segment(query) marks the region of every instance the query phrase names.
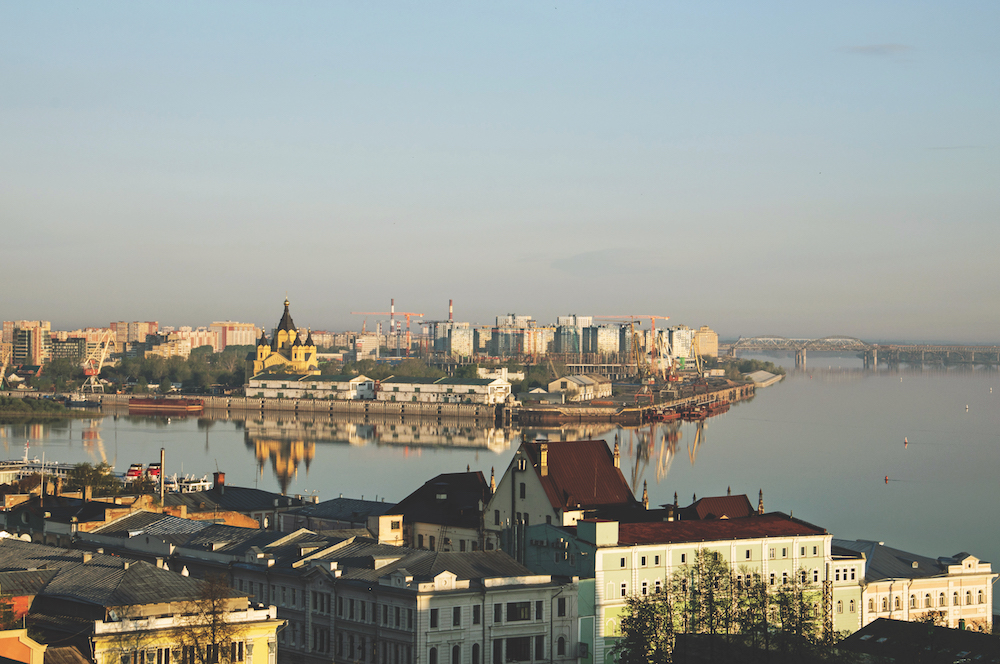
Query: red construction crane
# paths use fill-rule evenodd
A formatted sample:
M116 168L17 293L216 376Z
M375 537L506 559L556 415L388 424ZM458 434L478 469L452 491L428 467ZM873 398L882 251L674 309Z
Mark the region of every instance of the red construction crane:
M404 312L399 312L394 310L394 300L391 312L350 312L356 315L386 315L390 316L390 328L391 332L397 332L394 317L398 315L406 317L406 356L409 358L411 341L410 330L411 317L423 317L424 313Z
M650 355L651 364L653 368L653 373L662 373L662 369L659 365L658 359L659 355L658 341L656 333L656 320L669 320L669 317L652 315L619 315L617 316L594 316L594 318L605 319L613 319L632 324L641 319L649 319L651 323L651 332Z

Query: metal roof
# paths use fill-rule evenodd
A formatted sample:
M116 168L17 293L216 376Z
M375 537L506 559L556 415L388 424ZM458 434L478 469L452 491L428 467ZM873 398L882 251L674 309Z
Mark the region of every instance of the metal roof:
M659 522L619 524L618 545L713 541L726 540L753 539L772 537L827 535L827 530L778 512L733 519L687 520Z

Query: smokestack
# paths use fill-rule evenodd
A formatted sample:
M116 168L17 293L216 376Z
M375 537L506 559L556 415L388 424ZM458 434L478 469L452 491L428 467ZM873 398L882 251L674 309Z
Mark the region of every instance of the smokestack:
M394 313L394 298L391 299L390 316L390 334L393 334L395 332Z
M165 475L165 449L161 447L160 458L159 487L159 495L161 508L164 503Z
M760 488L759 493L758 514L764 514L764 508L763 497L762 488L761 490Z
M544 477L548 475L547 460L548 452L546 443L540 443L540 475Z
M449 319L448 317L449 322L453 322L453 300L449 298Z
M644 509L649 509L649 500L647 488L647 483L644 479L643 489L642 502Z
M220 494L224 495L225 483L225 472L216 471L214 474L214 488L218 490Z

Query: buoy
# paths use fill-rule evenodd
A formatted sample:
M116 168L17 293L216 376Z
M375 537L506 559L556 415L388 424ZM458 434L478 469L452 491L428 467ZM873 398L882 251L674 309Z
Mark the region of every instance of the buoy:
M904 437L904 448L907 448L908 446L908 438L906 437Z
M969 408L968 404L967 406L966 404L966 410L968 413Z
M887 476L885 476L885 483L887 486L889 479L889 477Z

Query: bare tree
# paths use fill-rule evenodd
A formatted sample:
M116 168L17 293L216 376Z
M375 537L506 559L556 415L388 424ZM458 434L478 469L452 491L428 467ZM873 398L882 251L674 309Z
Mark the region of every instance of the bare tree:
M182 649L182 664L230 664L244 659L243 642L237 638L241 631L241 626L233 622L231 612L244 608L245 600L229 587L224 575L207 576L202 583L200 597L184 606L183 624L178 630L178 642Z

